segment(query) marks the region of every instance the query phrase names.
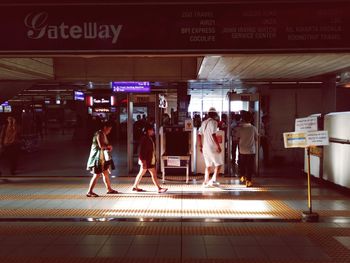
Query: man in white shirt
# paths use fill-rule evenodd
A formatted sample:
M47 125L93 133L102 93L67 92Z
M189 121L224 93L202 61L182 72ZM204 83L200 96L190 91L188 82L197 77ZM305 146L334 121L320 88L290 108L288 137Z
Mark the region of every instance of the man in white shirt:
M242 116L242 122L241 126L237 130L237 134L236 134L239 139L239 144L240 160L239 162L241 178L240 177L241 182L245 182L247 187L252 187L252 176L254 169L255 158L256 148L256 142L258 139L258 133L256 127L250 124L252 117L250 112L244 112Z
M199 130L198 139L199 146L204 158L206 168L205 169L205 176L203 184L204 187L217 185L220 184L216 181L221 167L224 163L221 154L220 154L222 150L219 143L218 139L216 135L218 124L216 120L217 114L216 110L213 107L209 109L208 114L209 118L204 121L203 122ZM211 180L209 180L209 175L211 172L212 168L214 168L214 172L213 176Z

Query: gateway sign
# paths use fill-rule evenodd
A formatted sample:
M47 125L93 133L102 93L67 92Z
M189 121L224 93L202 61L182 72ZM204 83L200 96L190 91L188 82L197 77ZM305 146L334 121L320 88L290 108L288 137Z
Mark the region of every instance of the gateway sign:
M58 25L50 25L48 21L49 16L47 12L42 12L38 13L31 13L26 16L24 20L24 24L28 29L27 33L27 37L31 39L41 39L45 38L50 39L94 39L110 39L113 44L116 44L122 28L122 25L104 24L99 24L96 22L85 22L81 24L75 25L69 25L62 22Z
M233 1L221 1L217 4L206 3L178 4L173 1L165 5L157 3L144 4L140 3L124 4L117 3L101 4L86 5L82 4L51 4L36 5L20 4L16 5L0 3L0 54L27 54L31 52L35 54L58 53L84 53L89 54L99 52L106 54L199 54L212 53L226 54L246 52L256 53L283 52L348 52L350 48L350 17L347 12L350 8L350 4L343 1L326 2L322 0L316 0L309 3L295 3L291 1L278 5L271 3L244 3L240 1L236 3L225 3Z

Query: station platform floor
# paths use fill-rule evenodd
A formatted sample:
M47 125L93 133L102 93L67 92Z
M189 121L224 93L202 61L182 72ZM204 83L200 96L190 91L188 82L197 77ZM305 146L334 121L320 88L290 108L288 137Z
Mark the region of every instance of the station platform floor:
M183 182L184 175L170 176L164 185L170 189L164 194L158 194L149 177L144 178L140 186L147 191L139 193L132 192L133 175L123 174L121 170L113 172L112 185L121 193L107 196L101 179L96 188L99 198L87 198L85 195L90 177L84 170L87 147L73 143L65 137L58 139L45 141L39 151L28 155L23 155L19 173L13 176L3 173L0 182L0 262L85 262L253 262L309 262L350 262L350 194L317 182L312 183L313 211L319 213L320 219L318 223L306 223L301 221L301 212L307 209L307 188L305 176L286 169L274 169L254 179L254 185L251 189L241 185L237 177L220 177L220 187L208 188L201 188L202 176L192 176L189 185ZM60 149L53 152L49 149Z

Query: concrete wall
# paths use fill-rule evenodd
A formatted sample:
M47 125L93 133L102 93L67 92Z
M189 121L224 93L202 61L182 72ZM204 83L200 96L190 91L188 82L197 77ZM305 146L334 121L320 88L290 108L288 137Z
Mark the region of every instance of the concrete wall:
M350 111L350 89L348 88L337 88L337 92L336 97L337 95L336 102L336 110L337 112L346 111Z
M312 114L319 113L324 113L324 114L335 111L335 81L331 80L327 80L323 85L309 87L308 85L291 88L280 86L271 87L262 94L265 96L269 96L269 112L267 112L269 119L267 130L270 141L269 149L270 157L270 161L276 164L293 163L303 164L303 159L304 153L303 149L285 149L283 142L283 132L289 132L294 131L295 118L299 118L306 117Z

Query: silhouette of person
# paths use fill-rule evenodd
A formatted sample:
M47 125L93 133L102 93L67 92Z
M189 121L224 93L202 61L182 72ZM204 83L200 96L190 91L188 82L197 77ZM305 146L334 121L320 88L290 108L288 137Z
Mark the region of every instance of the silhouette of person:
M97 197L99 196L95 193L93 191L98 179L102 176L105 185L107 190L107 194L116 194L119 192L112 188L109 176L111 172L111 170L115 169L112 157L111 156L112 147L108 141L107 136L111 131L113 124L112 122L105 122L102 129L96 132L93 138L91 149L87 164L87 168L93 175L93 176L90 182L88 191L86 195L88 197Z

